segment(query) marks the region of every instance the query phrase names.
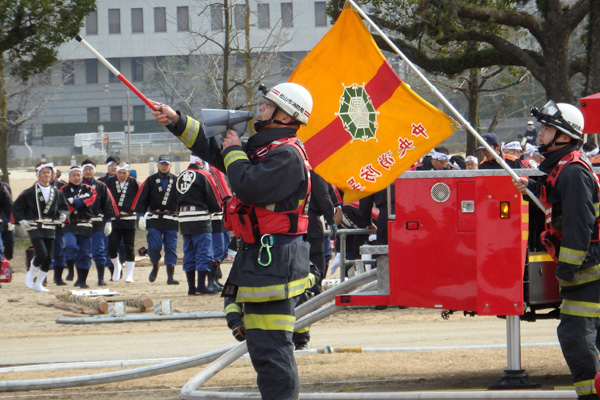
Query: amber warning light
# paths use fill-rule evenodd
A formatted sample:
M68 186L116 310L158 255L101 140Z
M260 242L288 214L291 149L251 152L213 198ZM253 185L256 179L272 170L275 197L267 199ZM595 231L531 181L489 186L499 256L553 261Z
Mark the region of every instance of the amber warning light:
M500 202L500 218L502 219L506 219L510 218L510 203L508 202Z

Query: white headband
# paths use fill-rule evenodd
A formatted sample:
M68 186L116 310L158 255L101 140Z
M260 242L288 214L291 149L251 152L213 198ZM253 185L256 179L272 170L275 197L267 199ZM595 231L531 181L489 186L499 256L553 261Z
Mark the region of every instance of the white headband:
M36 168L36 175L39 175L39 173L42 169L46 168L50 168L53 172L54 170L54 165L51 161L50 163L46 163L42 164L37 167Z
M203 160L201 158L194 155L190 155L190 162L191 164L195 164L199 165L201 164Z
M450 162L449 165L454 169L461 170L461 167L457 164L459 163L454 162Z
M502 148L503 150L506 149L522 150L522 148L521 144L517 141L512 141L503 145Z
M478 159L474 156L471 155L466 157L465 162L475 162L476 164L478 163Z
M114 161L110 161L105 165L108 167L112 164L116 162Z
M75 167L71 167L68 171L69 176L72 172L77 171L82 172L82 168L77 167L73 166Z
M123 165L125 166L117 166L117 172L121 170L128 170L129 172L130 168L130 165L128 164Z
M83 164L81 168L82 168L82 172L84 168L87 167L91 167L94 171L95 173L96 171L96 167L92 164Z
M597 155L600 150L600 148L597 147L597 148L589 152L584 153L589 157L591 157Z
M432 149L432 153L431 157L434 159L442 161L445 161L450 159L450 157L449 155L444 153L438 152L434 149L433 151Z

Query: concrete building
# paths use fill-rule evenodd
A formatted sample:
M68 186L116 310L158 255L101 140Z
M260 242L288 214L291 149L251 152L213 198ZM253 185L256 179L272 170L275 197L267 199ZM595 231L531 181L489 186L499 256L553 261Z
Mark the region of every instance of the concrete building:
M194 0L97 0L97 10L87 16L80 35L88 42L140 90L150 98L163 102L172 101L146 82L150 67L170 56L180 56L190 67L201 73L198 60L222 52L217 44L224 42L225 27L223 2ZM66 145L58 136L70 137L74 132L63 123L89 123L80 132L96 131L103 122L114 122L118 129L104 127L105 131L123 131L127 120L138 122L134 134L147 132L138 121L151 119L148 107L133 93L127 96L128 89L82 45L74 39L59 49L60 66L50 74L49 85L41 89L41 96L53 96L44 111L23 127L31 143L45 146ZM250 4L250 40L254 52L262 51L274 55L269 70L274 73L267 79L266 84L286 80L296 64L318 42L331 26L326 10L326 1L300 0L267 0L259 2L252 0ZM232 46L243 47L244 9L243 2L237 5L231 1ZM232 61L233 67L242 67L239 56ZM56 129L68 131L61 135Z

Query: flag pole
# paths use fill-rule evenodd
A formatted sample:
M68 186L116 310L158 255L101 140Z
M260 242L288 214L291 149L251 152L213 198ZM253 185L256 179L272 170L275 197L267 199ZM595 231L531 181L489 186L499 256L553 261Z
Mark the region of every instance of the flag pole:
M394 51L417 75L429 88L433 93L451 112L465 128L468 132L472 134L489 153L493 155L495 159L502 168L507 171L512 178L516 181L519 177L481 136L459 112L455 108L445 97L418 69L389 38L363 11L353 0L346 0L358 13L362 18L368 22L371 26ZM534 203L544 212L545 208L539 199L527 188L527 194Z

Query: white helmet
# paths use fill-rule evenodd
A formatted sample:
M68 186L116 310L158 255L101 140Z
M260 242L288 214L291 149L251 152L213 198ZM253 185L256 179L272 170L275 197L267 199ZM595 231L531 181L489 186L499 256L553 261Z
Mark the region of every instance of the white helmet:
M576 140L580 140L583 138L582 133L584 125L584 120L583 115L579 109L571 104L563 103L556 103L553 101L549 101L543 108L539 110L535 107L531 109L531 114L536 117L537 120L543 124L553 126L566 135Z
M295 83L286 82L279 84L268 90L262 84L259 88L259 90L263 91L265 98L273 102L275 105L289 116L304 125L307 124L313 105L312 97L307 89Z

